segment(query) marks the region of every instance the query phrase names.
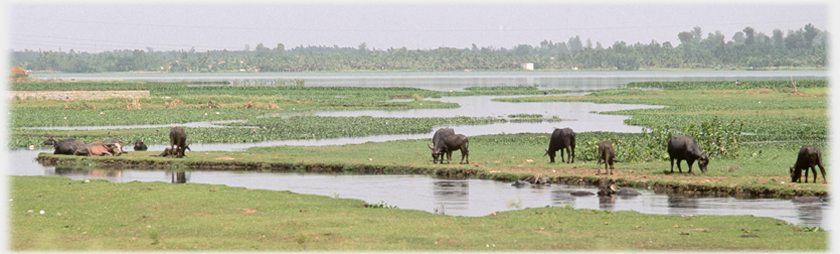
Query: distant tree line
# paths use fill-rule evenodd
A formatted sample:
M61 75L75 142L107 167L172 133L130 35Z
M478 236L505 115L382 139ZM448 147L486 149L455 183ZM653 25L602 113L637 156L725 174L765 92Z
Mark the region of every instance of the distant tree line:
M155 51L151 48L131 50L117 50L98 53L51 51L42 52L29 50L12 52L11 64L32 71L46 71L80 73L143 71L152 72L279 72L408 70L413 71L459 71L468 70L497 71L522 69L522 63L533 63L534 70L566 70L570 69L603 70L676 69L730 69L819 68L828 65L828 33L808 24L803 28L783 32L777 28L769 36L748 27L736 33L727 41L721 32L708 33L704 38L699 27L677 34L681 44L675 48L670 42L660 43L654 40L647 44L638 43L629 45L621 40L606 48L598 42L594 44L588 38L584 43L578 35L565 42L542 41L538 46L521 44L511 49L475 46L462 49L444 47L425 50L410 50L405 48L369 49L364 42L357 47L300 46L288 49L281 43L272 48L259 44L252 50L248 46L238 51L219 50L196 52L194 48L188 51Z

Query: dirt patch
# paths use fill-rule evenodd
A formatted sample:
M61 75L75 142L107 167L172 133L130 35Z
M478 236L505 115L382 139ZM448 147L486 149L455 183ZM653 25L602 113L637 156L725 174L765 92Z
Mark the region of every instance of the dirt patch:
M150 91L8 91L8 95L10 100L17 98L20 99L37 99L60 100L80 100L101 99L114 97L123 98L145 98L150 97Z

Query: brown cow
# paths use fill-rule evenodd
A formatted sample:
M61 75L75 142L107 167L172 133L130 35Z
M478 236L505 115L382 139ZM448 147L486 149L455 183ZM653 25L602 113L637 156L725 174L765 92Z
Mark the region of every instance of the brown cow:
M98 141L87 145L75 151L74 155L85 156L104 156L121 155L122 151L122 146L119 142L113 143L107 143Z
M615 151L613 146L611 142L606 140L599 143L598 148L599 153L598 158L598 165L603 161L605 168L605 174L607 174L607 167L609 167L609 174L612 175L612 171L615 167L613 165L615 161ZM600 167L595 175L600 175Z

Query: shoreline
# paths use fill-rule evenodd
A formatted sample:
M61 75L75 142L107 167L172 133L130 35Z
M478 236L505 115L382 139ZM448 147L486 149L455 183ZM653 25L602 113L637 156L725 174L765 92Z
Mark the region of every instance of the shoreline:
M256 171L286 173L291 172L321 174L415 174L447 179L477 179L512 182L536 175L529 173L502 172L464 166L431 167L400 165L382 165L335 163L315 163L263 162L212 161L186 162L167 160L137 159L116 159L112 157L71 157L40 153L35 160L46 166L77 166L81 167L96 166L117 169L132 169L143 168L148 170L223 171ZM554 174L541 174L549 178L550 183L574 185L590 185L597 186L612 181L622 187L647 188L659 194L679 194L695 197L711 196L718 197L751 198L773 198L790 199L813 196L828 197L828 190L819 190L784 188L753 187L737 185L733 186L714 183L701 184L664 180L630 180L623 178Z

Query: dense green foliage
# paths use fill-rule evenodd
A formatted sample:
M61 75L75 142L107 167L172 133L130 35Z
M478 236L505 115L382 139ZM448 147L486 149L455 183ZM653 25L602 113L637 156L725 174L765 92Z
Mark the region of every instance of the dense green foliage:
M258 44L254 50L231 51L219 50L203 52L181 51L126 50L97 53L75 52L52 52L20 51L11 52L11 66L20 66L31 71L51 71L84 73L141 71L164 72L229 72L233 71L286 72L332 71L406 71L519 70L522 63L533 63L535 70L558 70L581 69L604 70L632 70L681 68L730 69L797 68L801 67L820 68L829 64L827 47L829 43L828 33L808 24L802 28L785 32L777 29L769 36L750 27L738 32L728 42L718 30L703 37L700 27L679 34L679 46L674 47L671 42L658 42L654 40L647 44L638 43L629 45L621 40L608 47L586 40L585 46L578 35L565 42L542 41L539 46L521 44L511 49L473 46L465 49L443 48L424 50L410 50L406 48L368 49L363 42L358 48L347 48L316 46L300 46L287 50L281 42L274 49Z
M691 126L699 127L705 122L716 121L741 128L745 135L741 137L743 141L806 140L825 142L828 138L828 97L826 96L828 81L822 80L799 80L798 85L799 94L794 94L790 81L757 81L743 82L740 86L730 82L644 82L627 84L628 86L650 88L664 88L666 91L626 89L599 90L585 96L545 96L495 99L499 101L516 102L580 101L589 101L599 103L616 103L661 105L668 106L660 109L643 109L606 112L608 114L628 114L634 117L624 121L628 124L644 126L650 129L663 128L677 130L685 130Z
M734 82L708 81L662 81L632 82L627 84L627 88L656 88L670 90L689 90L693 89L716 90L720 90L735 89L739 90L752 89L767 89L787 91L792 91L794 83L798 89L809 88L827 88L830 84L825 80L769 80L765 81L738 81Z

